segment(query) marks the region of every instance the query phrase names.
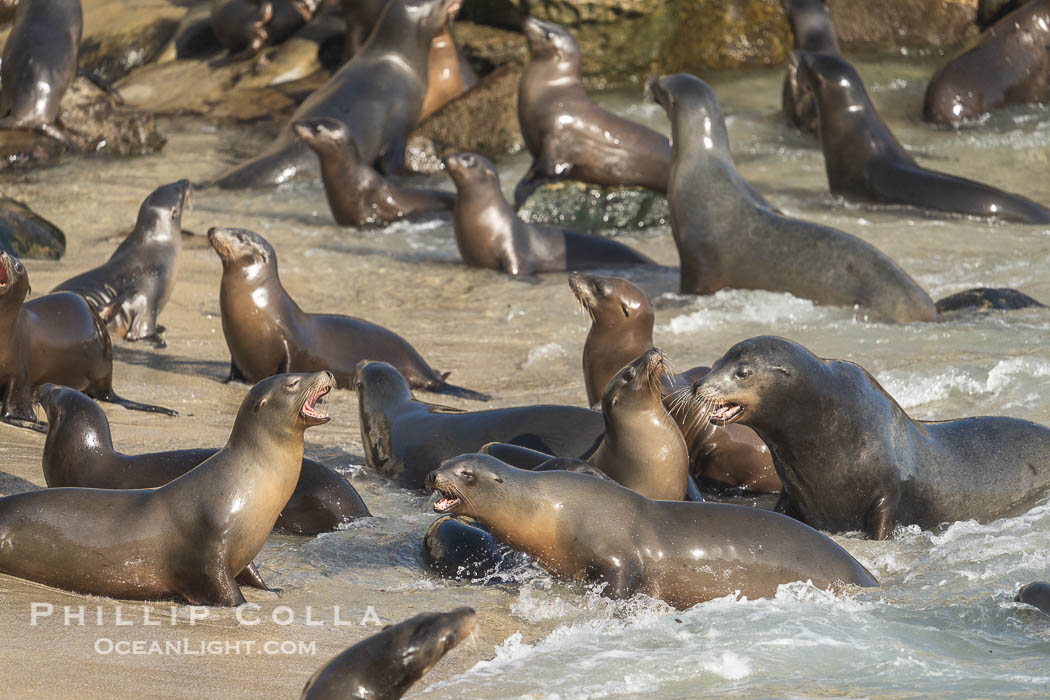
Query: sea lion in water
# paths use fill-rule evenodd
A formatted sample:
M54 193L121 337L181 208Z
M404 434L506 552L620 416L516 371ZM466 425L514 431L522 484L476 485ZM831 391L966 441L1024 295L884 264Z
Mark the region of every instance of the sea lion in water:
M39 130L57 140L66 142L68 137L53 124L59 113L61 100L76 75L78 52L82 31L82 12L80 0L19 0L15 22L4 46L0 71L0 129Z
M445 654L473 632L477 618L475 611L468 607L461 607L446 613L427 613L418 615L396 625L390 626L354 645L331 660L311 677L304 687L301 700L346 700L352 698L367 698L371 700L396 700L433 667Z
M352 136L342 122L328 118L300 120L292 125L296 133L318 156L327 200L336 222L343 226L368 227L380 227L402 219L417 220L452 211L455 199L452 193L403 188L386 179L362 160Z
M855 307L880 318L904 323L934 320L937 310L927 294L895 263L868 243L841 231L781 215L738 174L729 152L728 137L718 102L711 87L692 75L679 74L651 80L650 87L658 103L665 108L672 123L673 156L668 194L672 230L681 260L681 292L708 295L724 288L757 289L791 293L819 304Z
M82 296L116 335L130 341L149 340L164 348L164 328L157 325L157 317L168 301L174 288L181 250L181 217L191 195L190 183L185 179L157 188L141 205L135 227L105 264L64 281L52 290L73 292Z
M371 164L379 160L380 169L388 175L401 169L408 133L419 123L423 98L427 88L427 64L430 42L459 7L459 0L389 0L374 30L362 50L305 100L287 123L274 143L260 155L232 169L212 183L224 188L239 188L272 185L287 181L306 168L316 173L310 149L296 137L291 125L304 119L327 117L338 119L346 125L365 163Z
M861 531L875 539L888 539L898 525L916 524L926 529L967 518L985 522L1025 510L1050 489L1050 429L1027 421L1003 417L978 417L941 421L913 421L864 368L850 362L819 359L801 345L782 338L763 335L734 345L693 388L693 409L717 423L738 421L753 428L769 447L783 486L777 508L818 529L834 532Z
M841 54L837 38L824 0L783 0L794 39L794 49L818 53ZM782 91L782 110L789 124L810 135L816 135L819 123L815 98L808 86L797 80L797 63L789 61Z
M583 351L583 367L589 402L597 386L604 387L624 365L653 346L654 311L651 302L643 290L626 279L574 272L569 278L569 286L592 320ZM708 372L708 367L696 367L680 374L662 373L661 387L665 404L687 442L691 464L690 471L705 484L719 491L727 487L759 492L777 492L780 486L768 449L751 429L740 425L719 426L701 425L677 407L674 390L687 387Z
M604 432L602 413L581 407L549 405L517 407L471 412L415 400L406 381L393 366L382 362L362 362L358 367L356 388L359 400L361 435L367 465L408 488L422 489L425 476L445 459L476 450L488 442L512 443L551 455L584 458L594 452Z
M520 206L530 193L545 182L570 179L606 186L635 185L666 192L671 159L670 145L666 137L646 127L601 109L588 96L581 82L579 46L565 29L556 24L529 17L522 23L531 58L522 75L518 96L518 117L525 144L534 159L532 166L515 189L515 205Z
M1005 16L983 34L978 44L953 58L935 73L928 84L924 100L923 121L958 127L963 122L976 119L991 111L1008 105L1050 102L1050 0L1034 0Z
M104 323L81 296L68 292L55 292L30 301L24 301L30 290L28 273L20 261L5 252L0 252L0 387L3 393L3 407L0 421L46 433L46 427L36 419L32 405L32 389L44 383L62 384L80 390L97 399L118 404L129 409L163 413L176 417L177 412L162 407L130 401L119 396L112 390L112 344Z
M578 580L605 583L603 595L622 599L640 592L681 608L734 593L752 598L774 595L779 584L809 580L820 589L840 584L878 585L868 571L830 538L790 518L766 510L734 505L649 500L626 488L579 474L558 471L538 472L514 469L487 455L473 454L450 459L427 477L427 487L441 494L434 511L473 517L500 541L530 556L551 573Z
M215 0L212 6L211 17L212 31L230 55L222 62L246 60L258 54L263 48L283 42L313 18L320 4L319 0Z
M793 58L798 64L799 80L806 82L815 95L818 107L820 144L824 154L829 185L832 192L847 198L880 203L906 204L928 209L1034 224L1050 224L1050 210L1031 200L978 182L922 168L897 140L879 116L854 68L840 56L794 51Z
M1028 604L1036 607L1046 614L1050 615L1050 583L1042 582L1034 582L1023 586L1016 596L1015 601Z
M431 571L445 578L491 582L501 574L520 566L526 559L509 547L496 541L493 536L475 521L467 517L446 515L438 518L430 525L424 535L421 548L425 566Z
M257 381L269 375L294 371L332 370L339 388L353 387L357 365L361 360L372 359L388 361L399 369L414 387L479 400L488 400L486 395L449 384L419 356L415 349L396 333L361 319L340 315L314 314L303 312L283 288L279 278L275 251L261 235L242 229L211 228L208 233L209 242L222 261L223 272L220 290L220 306L224 336L231 353L231 380Z
M457 189L453 217L457 246L466 265L503 271L511 275L524 275L572 269L599 268L652 263L647 257L620 243L596 236L524 222L504 199L496 169L492 163L480 155L465 153L444 157L444 164Z
M126 490L69 488L45 489L0 498L0 540L7 545L0 550L0 572L78 593L138 600L178 598L190 604L235 606L246 602L233 578L250 564L264 544L280 512L294 491L302 460L304 429L330 420L315 405L335 384L331 373L281 375L265 379L254 386L243 400L227 445L195 469L157 489Z
M138 455L128 455L115 451L108 421L101 407L83 393L58 385L45 385L37 395L48 417L48 430L42 458L44 480L49 487L66 487L132 489L155 488L173 481L214 455L217 449L186 449ZM338 525L371 515L360 497L345 477L323 464L304 458L295 490L276 521L275 529L293 534L312 535L336 529Z

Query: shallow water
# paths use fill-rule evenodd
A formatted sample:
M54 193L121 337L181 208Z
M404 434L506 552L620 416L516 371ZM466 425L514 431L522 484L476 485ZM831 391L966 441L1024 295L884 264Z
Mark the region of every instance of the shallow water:
M835 538L881 579L882 589L834 596L799 583L783 587L775 599L752 601L719 599L679 613L647 598L615 603L529 568L512 584L483 586L441 581L423 573L417 548L432 519L428 496L399 489L364 468L355 394L340 390L328 401L333 422L307 432L307 454L347 473L377 517L316 538L272 537L258 558L264 576L281 594L246 591L257 625L240 625L233 611L214 609L195 622L188 607L155 603L147 626L142 603L123 603L118 626L115 601L77 596L0 575L0 650L10 669L3 693L34 696L293 697L322 662L378 628L365 623L398 621L418 612L472 604L479 612L480 630L414 687L413 694L430 698L786 696L1045 696L1049 681L1050 617L1011 602L1018 585L1050 575L1050 505L990 524L959 523L936 533L904 529L890 542ZM579 355L588 326L560 274L522 282L460 265L449 221L363 233L334 226L319 183L301 183L259 193L199 192L183 226L200 235L213 225L251 227L275 244L285 287L305 310L355 314L397 330L455 382L496 396L490 406L585 402ZM1050 423L1050 309L956 317L939 323L904 326L870 323L851 310L823 308L781 293L728 291L704 299L677 295L677 257L668 229L624 234L622 239L667 267L630 273L657 305L657 343L682 367L709 363L742 338L771 332L798 340L821 356L849 359L866 366L915 418L999 414ZM972 286L1011 286L1050 303L1050 229L926 216L914 210L848 205L828 194L821 153L808 140L785 129L778 117L781 71L708 75L724 105L734 155L744 175L781 210L859 235L899 262L935 299ZM114 386L121 394L178 408L176 420L106 406L118 450L138 452L223 443L246 387L222 384L229 362L218 314L219 261L200 237L186 237L176 291L160 320L168 329L168 349L118 344ZM185 176L199 182L267 141L266 128L212 127L194 119L166 122L169 143L160 155L128 160L76 159L46 170L4 176L5 194L24 200L65 230L71 243L65 261L27 263L35 295L106 259L153 187ZM1050 204L1050 109L1018 109L956 134L918 124L923 89L938 59L886 56L859 61L858 69L897 136L927 166L977 178ZM42 436L0 425L0 492L11 493L41 486ZM250 654L106 654L107 641L185 641L193 651L206 641L257 643ZM598 95L609 107L668 132L662 111L633 92ZM499 166L508 192L528 163L520 156ZM305 653L259 654L267 640L306 644ZM63 606L86 606L83 625L63 620ZM52 604L54 613L31 624L33 602ZM480 404L424 394L423 399L477 410Z

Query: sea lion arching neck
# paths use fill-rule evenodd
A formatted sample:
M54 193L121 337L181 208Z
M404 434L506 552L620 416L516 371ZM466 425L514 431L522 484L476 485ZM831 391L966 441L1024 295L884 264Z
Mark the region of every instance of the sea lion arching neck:
M369 38L360 52L363 57L373 53L388 55L397 62L405 64L411 71L419 76L425 85L428 81L427 68L431 43L434 33L427 30L428 23L411 15L423 11L417 7L409 7L399 0L389 0Z

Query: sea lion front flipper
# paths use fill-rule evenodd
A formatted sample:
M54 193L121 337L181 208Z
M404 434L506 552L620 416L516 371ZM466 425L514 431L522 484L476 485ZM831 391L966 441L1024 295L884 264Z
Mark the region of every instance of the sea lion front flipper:
M237 382L242 383L248 383L249 381L236 364L231 356L230 367L230 371L228 377L222 382L225 383Z
M23 381L12 380L7 384L0 416L0 421L16 427L26 428L47 434L47 424L36 419L33 409L33 395L27 391L28 385Z
M235 578L236 582L240 585L255 588L260 590L277 592L281 589L270 588L263 580L255 562L253 561Z
M704 502L704 499L692 475L687 475L686 492L685 496L683 500L690 502Z
M894 508L887 497L881 496L875 502L867 515L866 530L872 534L872 539L879 540L890 539L897 524L897 520Z
M210 574L206 571L197 572L188 580L182 580L174 591L181 596L191 605L226 606L235 608L245 603L246 601L237 583L225 564L218 563L222 570Z

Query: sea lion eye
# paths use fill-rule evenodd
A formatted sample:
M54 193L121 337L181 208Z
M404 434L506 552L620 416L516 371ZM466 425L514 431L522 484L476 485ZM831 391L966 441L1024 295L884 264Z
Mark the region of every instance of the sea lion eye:
M499 483L503 483L504 481L502 477L498 475L494 474L492 477L495 482Z
M285 384L287 389L293 390L297 388L300 384L301 380L297 378Z
M635 369L633 367L629 367L624 371L623 376L624 380L629 382L634 380L636 373Z
M14 263L13 268L15 272L21 274L24 270L23 266L20 262L16 260Z
M475 476L474 471L468 468L463 468L459 473L460 478L465 482L469 483L475 481Z
M364 386L363 381L359 380L355 382L355 386L356 390L360 391L363 390Z
M753 372L750 368L742 367L737 369L734 375L736 379L742 380L746 380L751 377Z

